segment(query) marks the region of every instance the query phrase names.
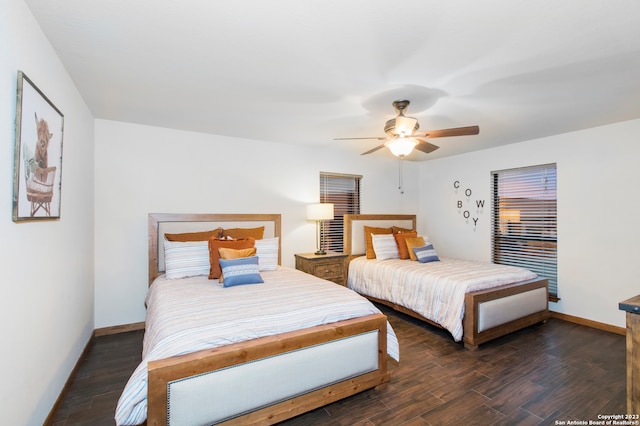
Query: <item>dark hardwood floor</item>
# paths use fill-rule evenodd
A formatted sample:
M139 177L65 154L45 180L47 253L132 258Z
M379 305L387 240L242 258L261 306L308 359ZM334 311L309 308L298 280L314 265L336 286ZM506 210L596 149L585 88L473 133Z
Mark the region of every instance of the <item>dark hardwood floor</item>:
M370 390L281 423L288 426L314 425L554 425L571 420L597 420L598 414L622 414L626 412L626 390L625 337L554 319L480 346L478 351L470 351L452 340L448 333L382 307L398 336L401 350L401 362L389 361L392 380L383 390ZM89 425L114 425L113 415L118 398L129 376L140 360L143 332L130 332L96 338L53 418L54 426Z

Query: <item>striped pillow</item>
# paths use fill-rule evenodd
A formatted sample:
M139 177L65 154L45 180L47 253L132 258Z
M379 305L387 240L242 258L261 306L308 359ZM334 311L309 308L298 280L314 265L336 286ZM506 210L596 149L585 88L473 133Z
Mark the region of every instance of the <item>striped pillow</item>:
M208 275L210 269L208 241L179 242L164 240L165 260L165 276L169 279L175 279L193 276Z
M279 237L256 240L255 243L256 253L259 259L259 270L261 271L276 270L278 265Z
M395 239L393 234L371 234L373 247L375 254L376 259L380 260L393 259L398 259L399 257L398 247Z
M440 260L432 244L429 244L424 246L420 247L413 248L413 252L416 254L417 260L421 263L425 263L432 262Z

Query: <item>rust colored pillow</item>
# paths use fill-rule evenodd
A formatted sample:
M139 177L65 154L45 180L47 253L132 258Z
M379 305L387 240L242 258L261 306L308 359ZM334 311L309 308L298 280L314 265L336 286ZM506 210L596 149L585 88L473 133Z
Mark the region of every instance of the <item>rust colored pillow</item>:
M221 247L217 250L219 251L220 258L225 260L241 258L253 256L256 254L256 248L236 249ZM224 282L224 277L221 272L219 279L220 284Z
M406 240L408 238L417 238L417 231L411 231L409 232L403 232L394 234L395 241L398 247L399 258L405 260L410 258L410 255Z
M366 245L366 259L374 259L376 258L371 235L374 234L392 234L392 227L386 228L364 226L365 239Z
M195 232L187 233L179 233L173 234L165 233L165 238L169 241L185 242L200 241L208 241L212 237L219 238L223 228L218 228L208 231Z
M209 245L210 267L209 279L219 279L222 272L219 262L220 256L219 249L223 248L242 249L253 248L255 244L255 239L251 238L235 240L223 240L215 238L209 238Z
M394 226L392 227L394 235L395 234L401 233L412 232L416 230L412 229L403 228L395 226Z
M234 239L240 239L253 238L257 240L259 239L263 239L264 233L264 226L253 228L237 228L223 229L221 234L221 238L230 237Z
M425 241L423 237L421 236L417 236L419 237L411 238L406 238L405 240L407 247L408 252L411 260L417 261L418 260L414 252L413 253L413 248L419 247L423 247L425 245Z

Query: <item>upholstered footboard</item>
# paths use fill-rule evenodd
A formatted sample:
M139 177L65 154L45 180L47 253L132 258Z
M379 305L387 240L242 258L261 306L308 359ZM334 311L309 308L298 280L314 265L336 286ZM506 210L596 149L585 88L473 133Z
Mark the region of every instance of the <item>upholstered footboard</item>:
M272 424L387 382L390 378L387 369L387 321L385 315L377 314L234 344L196 353L150 362L148 369L148 425L219 424Z
M465 294L465 315L463 321L463 341L466 348L477 349L480 344L536 323L547 320L550 316L548 309L548 281L544 279L538 279L520 283Z

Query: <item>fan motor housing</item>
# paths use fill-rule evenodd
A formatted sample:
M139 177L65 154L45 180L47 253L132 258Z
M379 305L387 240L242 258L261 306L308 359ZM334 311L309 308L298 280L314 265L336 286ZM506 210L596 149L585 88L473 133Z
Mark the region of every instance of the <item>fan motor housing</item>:
M396 132L396 118L395 118L388 120L385 124L384 128L384 132L392 136L397 136L399 132ZM419 128L419 124L417 120L416 119L415 124L412 133L418 130Z

